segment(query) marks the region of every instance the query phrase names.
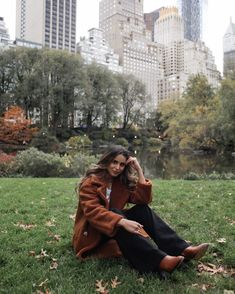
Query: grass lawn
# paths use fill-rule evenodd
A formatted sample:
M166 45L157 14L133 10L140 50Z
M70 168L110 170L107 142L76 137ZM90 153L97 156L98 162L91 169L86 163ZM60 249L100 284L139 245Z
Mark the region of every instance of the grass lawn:
M177 231L179 235L195 244L208 241L211 245L208 253L200 262L192 261L170 275L167 280L161 280L154 274L141 276L129 267L123 259L111 260L92 260L84 262L77 260L71 246L71 242L73 227L73 217L77 204L77 199L74 190L76 179L29 179L15 179L1 178L0 186L0 293L22 294L33 293L89 294L96 293L96 281L103 280L102 286L108 283L106 288L111 293L129 294L184 293L200 293L204 291L208 293L227 293L223 290L235 290L234 274L235 262L235 240L234 236L235 218L235 181L212 181L154 180L154 199L152 206L157 213L170 224ZM120 284L110 281L116 278ZM199 265L202 272L198 272Z

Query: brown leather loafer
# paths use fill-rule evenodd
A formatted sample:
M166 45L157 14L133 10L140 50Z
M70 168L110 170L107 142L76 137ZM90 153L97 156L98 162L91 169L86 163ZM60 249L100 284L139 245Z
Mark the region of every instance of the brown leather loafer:
M161 261L159 267L160 270L165 271L169 273L171 273L177 268L181 265L184 260L184 257L182 256L172 256L166 255Z
M209 244L208 243L204 243L197 246L190 246L185 249L182 253L181 255L185 257L186 260L194 259L197 260L204 256L209 246Z

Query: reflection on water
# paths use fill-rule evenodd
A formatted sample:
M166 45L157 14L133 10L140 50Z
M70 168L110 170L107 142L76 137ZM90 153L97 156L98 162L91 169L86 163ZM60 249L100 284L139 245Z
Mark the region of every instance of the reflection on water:
M146 177L155 178L155 177L160 178L166 179L175 178L181 178L190 172L193 172L198 174L202 174L204 173L209 174L213 172L222 173L228 173L230 172L235 173L235 157L230 156L208 155L197 155L175 154L152 152L140 150L136 155L139 159L144 171Z
M181 178L190 172L193 172L198 174L202 174L204 173L209 174L213 172L222 173L228 173L230 172L235 173L235 158L231 155L226 156L222 155L196 155L192 154L188 155L184 154L176 154L162 153L159 151L152 151L145 149L137 149L133 149L132 152L138 159L144 171L145 176L149 178L160 178L164 179L177 178ZM92 153L98 156L103 153L102 149L92 151Z

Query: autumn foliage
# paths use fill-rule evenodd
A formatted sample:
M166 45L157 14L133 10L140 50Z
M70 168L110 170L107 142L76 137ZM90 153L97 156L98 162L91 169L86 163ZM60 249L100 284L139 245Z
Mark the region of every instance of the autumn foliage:
M26 144L30 142L33 136L38 130L37 128L31 128L31 122L30 120L25 118L24 110L21 108L17 106L12 106L8 108L8 110L2 115L4 116L0 118L0 142L3 142L9 144L15 144L17 145L22 144Z

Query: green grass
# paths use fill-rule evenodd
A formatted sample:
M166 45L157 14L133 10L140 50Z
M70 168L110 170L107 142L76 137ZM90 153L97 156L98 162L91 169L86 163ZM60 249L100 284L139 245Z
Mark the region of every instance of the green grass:
M113 260L91 260L84 262L77 260L71 246L73 220L69 217L74 214L77 206L77 199L74 190L76 179L8 179L2 178L0 184L0 293L22 294L33 293L46 293L46 289L52 293L71 294L89 294L96 293L95 288L96 280L102 280L109 283L110 293L130 294L181 293L200 293L203 284L211 286L206 293L221 293L225 290L231 290L235 288L234 279L228 275L220 273L212 275L206 273L198 274L197 269L198 262L192 261L181 269L177 270L165 280L161 280L154 274L141 276L129 267L123 259ZM164 219L184 238L195 244L203 242L211 243L210 249L207 255L203 257L202 262L223 266L227 271L235 267L234 225L230 224L234 217L235 207L234 203L235 181L186 181L180 180L162 181L154 180L154 200L151 207ZM110 282L116 275L121 283L116 289L111 289ZM34 251L36 256L40 254L42 248L49 256L40 259L30 255L29 251ZM58 266L57 270L49 270L53 258L57 259ZM19 224L31 224L36 226L26 230L20 227ZM224 238L225 243L218 243L219 238ZM59 235L58 241L54 240L53 235ZM52 226L47 227L49 220ZM46 280L43 286L38 285ZM142 282L139 278L143 278Z

